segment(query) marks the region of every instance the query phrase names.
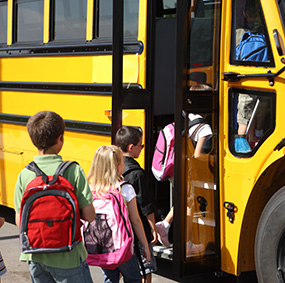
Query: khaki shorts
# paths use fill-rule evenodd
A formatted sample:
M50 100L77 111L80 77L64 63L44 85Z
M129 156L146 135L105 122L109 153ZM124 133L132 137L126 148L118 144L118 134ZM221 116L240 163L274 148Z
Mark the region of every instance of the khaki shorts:
M247 125L252 115L253 111L257 98L258 97L254 95L254 96L247 94L239 94L238 98L237 113L237 121L238 123L243 125Z

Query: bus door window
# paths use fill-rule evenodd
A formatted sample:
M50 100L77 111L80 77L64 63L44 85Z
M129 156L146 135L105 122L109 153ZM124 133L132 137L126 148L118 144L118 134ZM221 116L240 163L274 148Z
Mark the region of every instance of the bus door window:
M7 1L1 1L0 4L0 46L3 45L7 45Z
M283 26L285 29L285 2L283 1L277 1L278 4L281 17Z
M211 86L213 86L212 77L214 72L213 65L213 44L215 39L214 30L216 14L217 10L212 8L215 6L215 1L208 5L205 5L204 1L197 1L193 12L191 12L191 21L189 59L190 57L190 80L192 85L193 82L205 84L206 83Z
M52 25L54 29L51 36L53 40L59 41L82 40L86 40L86 30L87 8L87 0L52 0L53 13L53 17L54 17Z
M188 136L186 140L186 149L187 153L186 162L186 170L187 200L186 225L187 229L186 238L186 258L188 259L195 256L201 256L215 253L215 209L214 205L215 193L216 188L213 168L214 164L213 133L211 123L212 117L212 113L198 113L200 114L188 113L189 123L190 123L196 119L200 119L201 123L195 125L189 128L188 132Z
M215 230L216 226L216 193L217 171L216 165L217 155L217 128L218 122L217 111L217 95L214 88L217 87L217 72L219 38L220 12L220 1L205 1L199 0L193 2L190 12L189 61L189 79L188 84L190 89L185 106L189 121L189 129L186 138L186 188L187 186L186 207L186 257L187 261L196 256L215 255L217 248L217 242ZM199 124L191 126L192 121L194 117L199 118Z
M267 92L253 91L242 89L231 89L229 97L230 104L229 107L229 132L230 150L234 155L243 156L252 156L260 146L273 131L275 126L275 93ZM239 134L240 124L246 125L243 134Z
M260 0L240 0L235 2L235 6L233 18L232 33L231 63L235 65L256 66L273 66L274 62L267 30L262 11Z
M232 153L252 156L271 131L273 118L272 103L273 99L255 92L254 94L248 91L242 90L238 94L235 89L230 96L230 121L229 130L230 128L229 142ZM231 60L231 64L251 67L250 71L252 72L253 68L261 67L263 72L266 72L266 67L274 66L274 62L270 43L267 30L262 11L260 0L243 0L239 1L235 1L235 8L233 14ZM259 83L256 80L256 89ZM258 68L254 71L258 73Z
M13 43L21 43L34 42L43 43L43 26L44 0L14 0L14 17L15 21L14 24L16 25L13 30L16 32L13 35Z

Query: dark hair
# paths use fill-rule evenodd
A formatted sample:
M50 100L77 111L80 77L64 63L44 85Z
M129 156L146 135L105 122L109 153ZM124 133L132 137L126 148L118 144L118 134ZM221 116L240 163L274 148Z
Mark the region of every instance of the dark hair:
M58 137L64 133L65 127L65 123L61 116L54 112L50 111L41 111L30 117L27 123L27 129L31 139L34 145L40 150L47 151L51 146L55 145Z
M119 147L120 147L123 152L128 152L128 145L133 144L133 145L137 145L140 141L142 137L142 129L129 126L122 126L117 132L115 138L115 144Z
M245 3L245 8L244 10L252 17L256 17L258 15L257 6L258 8L256 1L257 0L247 0Z

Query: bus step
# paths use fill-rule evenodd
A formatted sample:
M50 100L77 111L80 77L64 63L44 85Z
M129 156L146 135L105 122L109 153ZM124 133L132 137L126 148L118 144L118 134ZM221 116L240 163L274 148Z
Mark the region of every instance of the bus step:
M153 248L153 253L156 257L165 259L169 260L173 260L173 251L172 244L170 247L166 247L161 245L154 245Z

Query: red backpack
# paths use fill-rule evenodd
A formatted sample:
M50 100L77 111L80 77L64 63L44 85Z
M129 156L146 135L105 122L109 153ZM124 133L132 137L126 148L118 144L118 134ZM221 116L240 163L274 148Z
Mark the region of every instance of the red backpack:
M26 253L49 253L70 251L82 240L80 228L80 214L77 196L75 190L68 180L63 177L64 171L72 164L76 161L66 161L61 163L53 176L47 176L33 161L26 166L26 168L36 173L36 177L27 185L21 202L20 219L20 238L21 252Z
M171 123L164 127L159 133L153 157L152 166L152 170L153 174L158 181L163 181L169 178L174 176L174 160L175 154L174 150L175 134L175 124Z

